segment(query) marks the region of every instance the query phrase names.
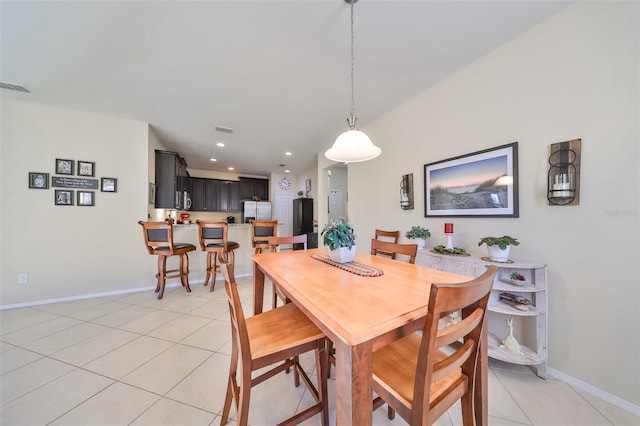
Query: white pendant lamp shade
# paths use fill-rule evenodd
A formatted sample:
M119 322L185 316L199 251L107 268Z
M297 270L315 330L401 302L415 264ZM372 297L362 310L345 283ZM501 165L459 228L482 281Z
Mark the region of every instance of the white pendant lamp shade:
M330 160L338 162L358 162L367 161L378 157L381 153L381 149L373 144L369 137L363 132L353 129L344 132L338 137L331 148L325 152L325 157Z

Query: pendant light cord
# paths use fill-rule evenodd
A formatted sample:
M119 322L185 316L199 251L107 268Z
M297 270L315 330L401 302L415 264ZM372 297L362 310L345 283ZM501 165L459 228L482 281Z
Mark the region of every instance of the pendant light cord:
M354 70L355 66L354 55L354 5L355 1L352 0L351 3L351 107L350 116L354 117L353 124L355 128L355 103L354 99L355 85L355 80L354 76L355 74Z

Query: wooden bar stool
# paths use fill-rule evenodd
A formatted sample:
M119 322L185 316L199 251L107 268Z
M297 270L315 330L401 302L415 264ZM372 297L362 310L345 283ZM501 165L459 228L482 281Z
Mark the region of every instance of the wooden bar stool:
M277 230L278 220L272 220L266 221L250 220L251 230L251 242L256 254L260 253L264 250L269 248L268 237L277 236Z
M164 292L167 278L175 278L180 277L183 286L187 292L191 292L188 281L189 265L188 252L197 250L195 245L187 243L174 243L173 238L173 225L169 222L149 222L139 221L138 223L142 226L145 244L149 254L158 256L158 271L156 275L157 281L157 285L155 290L158 294L158 299L162 299ZM171 256L180 256L180 266L178 269L166 270L166 259Z
M216 273L219 268L217 260L234 265L235 256L234 250L239 248L239 243L232 241L228 241L228 223L221 221L209 221L197 220L199 241L201 250L207 252L206 257L206 277L204 281L204 286L208 286L209 277L212 276L212 283L209 291L213 292L216 280Z

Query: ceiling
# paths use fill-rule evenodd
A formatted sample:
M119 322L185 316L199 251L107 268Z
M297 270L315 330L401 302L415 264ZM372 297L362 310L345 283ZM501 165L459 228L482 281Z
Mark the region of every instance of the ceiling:
M32 93L1 89L3 96L148 122L168 149L181 153L191 169L224 170L232 166L238 174L302 173L315 164L317 152L324 152L345 128L350 106L350 8L343 0L249 1L0 1L1 34L0 81L22 85ZM355 104L359 128L365 130L368 123L566 6L570 2L542 1L444 1L362 0L355 5ZM216 125L233 129L233 133L216 132Z

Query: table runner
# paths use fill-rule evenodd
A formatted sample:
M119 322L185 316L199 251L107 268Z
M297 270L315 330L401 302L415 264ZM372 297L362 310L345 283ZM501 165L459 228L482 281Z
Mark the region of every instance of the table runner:
M315 254L310 257L315 259L326 263L332 266L334 266L354 274L370 277L376 277L381 276L385 273L381 269L377 268L354 261L346 263L341 263L335 262L328 257L330 256L319 254Z

